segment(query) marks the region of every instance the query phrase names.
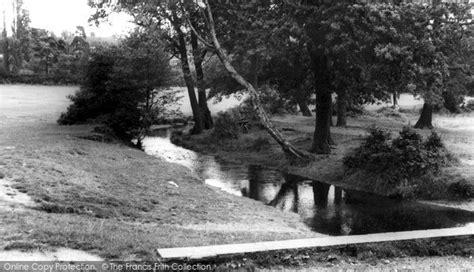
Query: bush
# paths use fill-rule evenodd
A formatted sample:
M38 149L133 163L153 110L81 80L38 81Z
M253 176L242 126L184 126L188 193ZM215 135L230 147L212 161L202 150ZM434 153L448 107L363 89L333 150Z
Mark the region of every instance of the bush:
M351 170L359 170L373 174L393 188L399 188L402 195L410 195L406 188L415 188L418 179L428 175L435 175L440 172L443 166L447 166L455 162L454 158L446 149L443 144L439 135L434 132L426 139L424 139L412 129L408 127L404 127L397 138L391 140L390 133L375 127L371 127L368 135L360 146L344 158L344 164Z
M118 46L102 48L90 56L84 75L84 80L79 92L69 98L73 102L68 108L66 113L62 113L57 123L67 125L89 122L94 120L107 126L112 130L114 135L127 142L136 139L139 147L142 138L150 127L164 111L165 104L171 104L175 102L174 96L176 92L161 92L160 86L166 85L170 75L168 59L157 36L149 35L145 33L138 32L133 34Z
M269 149L271 146L271 144L268 138L261 136L257 137L250 146L250 148L251 150L259 152L263 150Z
M214 121L214 126L213 130L211 134L212 137L218 140L229 139L237 139L239 136L240 127L239 123L239 119L240 119L237 115L232 113L232 111L228 111L226 112L219 112L217 116Z
M81 124L96 118L105 116L113 113L118 105L114 106L115 98L117 92L113 86L109 83L111 76L114 73L115 57L117 49L106 49L97 53L92 54L87 66L85 78L80 90L73 95L68 97L72 102L65 113L62 113L58 121L59 124L64 125Z
M453 183L449 186L448 190L451 194L456 196L459 198L467 198L465 199L472 198L474 195L474 187L473 185L468 183L465 179L461 181Z

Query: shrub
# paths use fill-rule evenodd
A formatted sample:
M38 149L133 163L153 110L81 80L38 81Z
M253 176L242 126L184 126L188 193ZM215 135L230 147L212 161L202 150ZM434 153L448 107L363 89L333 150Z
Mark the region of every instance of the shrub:
M73 103L69 106L66 113L62 113L57 123L67 125L89 122L94 120L107 126L112 130L114 135L127 142L137 138L139 146L147 130L164 111L165 104L175 103L174 92L161 92L161 87L167 83L170 73L168 60L158 36L138 32L133 34L118 46L102 48L90 56L84 75L84 80L80 90L73 96L69 97Z
M375 127L371 127L368 135L363 143L351 153L344 158L344 164L350 170L363 171L373 174L393 188L399 188L400 193L404 195L410 195L406 188L414 188L418 179L428 175L440 173L442 166L447 166L455 161L454 157L447 151L443 144L439 135L434 132L425 140L415 131L408 127L404 127L397 138L391 140L390 133Z
M453 183L449 186L448 190L451 194L461 198L472 198L474 195L474 186L465 180L463 180Z
M240 127L239 124L239 119L237 115L232 113L232 111L225 112L219 112L217 116L214 121L214 126L213 130L211 134L212 137L218 140L229 139L237 139L239 136Z
M260 137L256 138L250 146L250 149L255 151L259 152L263 150L268 149L271 147L271 144L267 137L259 136Z

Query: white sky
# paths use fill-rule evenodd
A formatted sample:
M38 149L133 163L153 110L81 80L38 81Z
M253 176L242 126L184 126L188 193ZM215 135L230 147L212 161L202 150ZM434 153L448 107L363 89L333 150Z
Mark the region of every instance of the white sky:
M132 26L127 15L113 15L110 20L111 24L103 23L98 28L88 23L88 19L93 11L87 4L87 0L24 0L25 6L30 11L31 26L46 29L52 31L58 36L64 29L74 33L78 25L84 26L87 35L89 36L90 32L94 32L96 36L103 37L111 36L115 34L125 34ZM11 8L11 0L0 0L3 6L7 6L7 13Z

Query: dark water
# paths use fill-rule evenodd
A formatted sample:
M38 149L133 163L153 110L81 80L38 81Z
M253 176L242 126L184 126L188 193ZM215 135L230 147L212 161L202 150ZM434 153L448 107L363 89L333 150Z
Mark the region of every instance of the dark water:
M474 212L408 201L398 201L361 192L343 190L329 184L317 181L305 180L299 177L264 168L256 165L242 165L221 163L212 156L200 154L177 146L170 142L170 130L160 130L155 132L144 140L145 151L150 154L162 157L169 161L185 165L194 171L208 184L219 188L229 193L254 199L284 211L298 213L304 222L316 232L332 235L345 235L444 228L466 226L474 228Z

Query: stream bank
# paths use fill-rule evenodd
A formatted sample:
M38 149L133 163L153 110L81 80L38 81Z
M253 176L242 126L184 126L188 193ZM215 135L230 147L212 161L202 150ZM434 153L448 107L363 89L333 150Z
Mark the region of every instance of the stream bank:
M194 151L175 145L171 141L187 128L175 128L156 130L143 140L143 145L146 153L186 166L208 185L215 187L231 195L257 200L267 205L288 213L294 213L299 215L302 221L318 235L350 235L457 227L461 227L474 222L474 212L412 201L401 201L360 191L337 186L333 184L310 179L283 171L279 169L272 169L262 165L248 164L251 160L244 161L228 160Z
M189 135L178 132L172 135L171 141L180 146L205 154L212 155L225 162L252 165L261 165L269 169L277 169L310 180L323 181L350 190L364 191L384 196L395 196L399 194L398 189L384 186L375 186L371 183L365 182L363 176L358 179L348 179L345 175L345 168L343 164L343 158L351 150L360 145L366 134L367 128L374 125L387 130L396 136L405 125L409 125L412 120L416 120L417 115L408 113L395 117L372 113L348 118L349 126L345 127L331 127L332 136L336 144L329 155L315 155L315 160L305 166L293 166L288 164L281 149L264 130L252 128L248 134L240 134L238 139L215 139L211 132L207 131L200 135ZM474 149L466 147L466 142L469 137L474 137L474 129L461 134L454 130L440 126L435 130L442 135L448 149L454 153L461 161L460 165L443 169L443 174L420 184L417 190L418 194L415 199L426 200L444 200L458 206L459 199L470 210L474 212L474 207L471 200L474 195L474 171L469 162L474 158ZM274 116L272 120L290 142L300 149L309 150L311 146L314 124L314 118L295 115L285 115L281 116ZM445 126L446 119L454 119L446 116L437 117L439 123ZM474 114L460 118L461 122L465 122L469 119L474 122ZM428 130L416 130L425 137L431 132Z

